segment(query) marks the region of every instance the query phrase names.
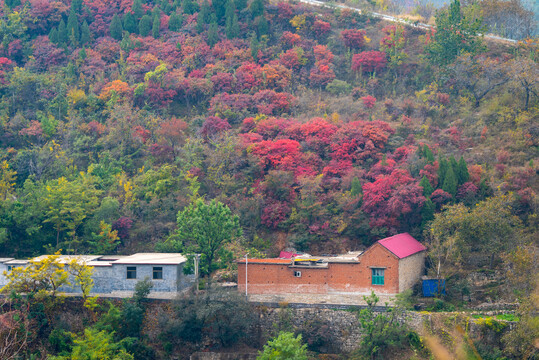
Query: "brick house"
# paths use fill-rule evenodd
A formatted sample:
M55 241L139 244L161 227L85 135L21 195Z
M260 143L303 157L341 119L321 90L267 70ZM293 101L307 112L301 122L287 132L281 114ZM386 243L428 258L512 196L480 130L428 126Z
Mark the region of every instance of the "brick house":
M247 292L251 295L263 294L267 295L276 294L318 294L329 295L333 294L360 295L370 294L371 290L378 294L394 295L411 288L420 278L423 273L426 248L408 233L404 233L380 240L363 252L352 252L343 255L318 257L306 256L294 256L289 259L282 258L264 259L247 259L247 266L245 258L238 261L238 291L245 292L247 284Z

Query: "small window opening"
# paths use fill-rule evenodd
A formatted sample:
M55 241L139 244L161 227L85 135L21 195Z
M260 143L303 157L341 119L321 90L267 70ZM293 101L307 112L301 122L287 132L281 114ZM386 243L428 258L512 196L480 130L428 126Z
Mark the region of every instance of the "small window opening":
M302 276L301 271L294 271L294 276L297 277L301 277Z
M163 279L163 268L161 267L153 267L153 279L155 280L159 280Z
M126 278L129 279L135 279L137 278L136 271L136 267L127 267L127 274Z

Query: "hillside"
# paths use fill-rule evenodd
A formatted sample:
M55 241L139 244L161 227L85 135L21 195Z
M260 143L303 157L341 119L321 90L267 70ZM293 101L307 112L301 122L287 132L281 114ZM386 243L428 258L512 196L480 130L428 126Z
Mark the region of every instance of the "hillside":
M539 147L539 39L530 37L514 45L482 40L481 17L455 1L436 18L437 32L387 22L349 10L311 7L301 3L234 0L195 1L143 0L104 1L100 0L3 0L0 15L0 257L29 257L61 251L71 254L126 254L157 251L198 252L193 239L180 237L180 213L199 201L225 204L238 219L240 235L226 243L215 262L203 269L203 274L223 269L221 278L234 280L234 259L245 255L273 257L288 247L318 255L364 249L385 236L408 232L429 247L428 272L450 278L448 289L455 304L463 299L467 278L480 271L496 274L495 288L480 300L513 301L531 296L537 271L538 245L537 206Z

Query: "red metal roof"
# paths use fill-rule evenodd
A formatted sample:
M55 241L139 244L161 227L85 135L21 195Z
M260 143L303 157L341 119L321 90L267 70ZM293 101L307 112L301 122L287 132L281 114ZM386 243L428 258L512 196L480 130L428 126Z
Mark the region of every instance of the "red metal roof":
M282 251L281 250L279 257L279 258L284 259L290 259L297 256L298 254L292 252Z
M381 245L394 254L400 259L404 258L419 252L426 250L426 247L419 242L408 233L402 233L378 241Z
M248 259L249 264L253 263L272 264L284 264L288 265L292 263L290 259L285 259L271 258L269 259ZM245 263L245 259L238 259L238 263Z

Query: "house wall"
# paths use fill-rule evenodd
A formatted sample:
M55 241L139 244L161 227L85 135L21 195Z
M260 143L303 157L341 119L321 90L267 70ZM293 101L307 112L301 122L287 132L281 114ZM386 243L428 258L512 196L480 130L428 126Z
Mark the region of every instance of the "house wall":
M375 243L358 257L361 267L360 277L358 281L364 292L369 293L372 289L375 293L386 294L395 294L399 293L399 259L393 254L381 245L379 243ZM372 268L384 268L384 285L372 285Z
M109 293L115 291L134 291L137 282L147 278L151 280L153 284L152 292L174 292L181 288L182 281L177 277L183 265L137 265L113 264L112 266L104 267L94 267L94 287L91 293ZM158 266L163 268L163 280L153 280L153 266ZM127 279L127 267L137 267L136 279Z
M290 293L288 292L316 293L327 293L327 268L301 268L291 267L287 264L275 264L249 263L247 276L248 280L248 293L257 294ZM238 263L238 290L245 293L245 263ZM294 271L301 271L302 277L294 277Z
M380 294L395 294L399 292L399 261L397 257L379 244L375 244L359 257L359 263L354 262L344 263L333 262L324 268L313 268L291 267L287 264L248 263L248 294L276 294L299 293L328 294L349 293L366 294L370 293L371 289ZM385 268L384 285L372 285L372 267ZM245 292L245 263L238 263L238 288L239 292ZM302 271L302 277L294 277L294 271Z
M425 256L425 250L402 259L399 262L399 292L402 292L413 287L415 283L419 281L424 272Z

